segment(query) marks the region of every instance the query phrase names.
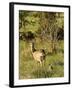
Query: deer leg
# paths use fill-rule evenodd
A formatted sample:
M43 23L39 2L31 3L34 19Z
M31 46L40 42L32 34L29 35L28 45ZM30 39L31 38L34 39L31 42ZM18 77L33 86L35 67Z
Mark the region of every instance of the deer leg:
M40 62L37 62L37 76L39 79L40 75Z

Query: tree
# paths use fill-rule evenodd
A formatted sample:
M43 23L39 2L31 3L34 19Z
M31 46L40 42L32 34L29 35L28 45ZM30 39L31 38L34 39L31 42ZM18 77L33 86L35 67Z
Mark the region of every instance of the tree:
M25 19L28 15L30 13L27 11L20 10L19 13L19 28L24 28L25 30L25 24L29 22Z

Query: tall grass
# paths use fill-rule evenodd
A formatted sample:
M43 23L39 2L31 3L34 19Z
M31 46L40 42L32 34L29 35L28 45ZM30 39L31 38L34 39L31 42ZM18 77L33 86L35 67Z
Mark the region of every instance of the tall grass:
M64 47L63 41L59 41L58 44L57 53L47 54L45 60L45 61L42 66L37 62L35 61L32 55L30 48L29 43L28 43L24 41L20 40L19 45L19 79L26 79L41 78L50 78L59 77L63 77L64 75L64 51L63 53L64 48L63 45ZM49 43L45 41L41 42L42 41L37 40L35 46L36 49L39 49L44 48L46 51L46 53L50 51L50 47ZM51 64L53 69L51 71L49 68Z

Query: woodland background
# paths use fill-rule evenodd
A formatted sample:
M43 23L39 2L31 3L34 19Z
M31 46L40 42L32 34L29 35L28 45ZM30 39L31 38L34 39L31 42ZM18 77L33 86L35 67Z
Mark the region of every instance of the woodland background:
M20 72L20 79L29 78L38 78L55 77L63 77L64 75L64 13L62 12L48 12L32 11L26 11L20 10L19 13L19 33L20 45L19 43L20 48L19 53L20 51L20 63L19 67L20 71L19 74ZM35 42L35 48L39 50L40 49L45 49L46 57L45 61L45 65L44 67L40 67L40 65L39 65L34 61L32 56L31 51L29 44L33 39ZM53 70L49 70L49 66L50 64L53 68Z

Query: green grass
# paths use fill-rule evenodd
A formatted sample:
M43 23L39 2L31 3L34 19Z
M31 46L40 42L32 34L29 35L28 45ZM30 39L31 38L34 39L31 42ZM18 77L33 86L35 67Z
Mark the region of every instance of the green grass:
M19 53L20 55L19 59L20 57L19 62L19 79L26 79L41 78L50 78L59 77L63 77L64 75L64 55L63 48L64 48L63 45L64 47L63 41L60 41L58 42L57 53L47 54L46 56L44 65L42 66L33 59L29 44L30 43L28 43L24 41L20 40L19 47ZM47 52L51 51L49 50L50 48L50 44L48 42L44 41L42 41L42 42L37 39L36 41L35 48L37 49L46 48L46 52ZM51 70L49 69L49 65L52 65L53 69Z

